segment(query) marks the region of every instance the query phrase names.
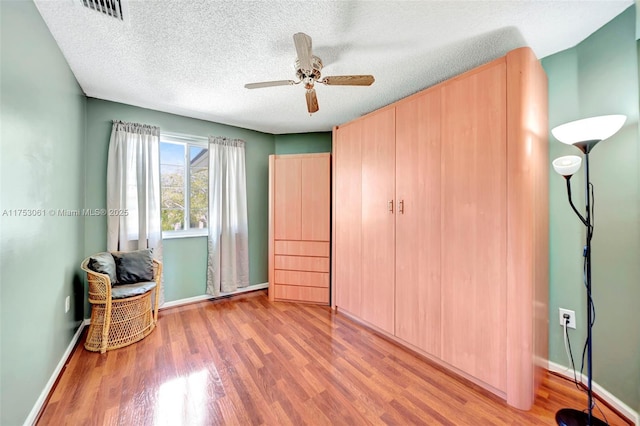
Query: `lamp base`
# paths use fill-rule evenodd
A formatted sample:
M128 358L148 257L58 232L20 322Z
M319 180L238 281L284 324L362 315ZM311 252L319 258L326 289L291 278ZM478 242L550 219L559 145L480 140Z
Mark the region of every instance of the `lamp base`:
M579 410L567 408L565 408L558 411L555 417L556 421L559 426L589 426L588 413ZM592 415L591 418L591 422L590 426L607 426L607 423Z

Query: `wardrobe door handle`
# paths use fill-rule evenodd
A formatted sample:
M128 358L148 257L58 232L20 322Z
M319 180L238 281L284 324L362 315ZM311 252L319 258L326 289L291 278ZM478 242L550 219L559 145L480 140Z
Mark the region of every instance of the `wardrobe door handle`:
M393 213L394 209L393 204L393 200L389 200L391 201L388 201L388 208L389 212Z
M400 200L398 206L398 211L402 214L404 214L404 200Z

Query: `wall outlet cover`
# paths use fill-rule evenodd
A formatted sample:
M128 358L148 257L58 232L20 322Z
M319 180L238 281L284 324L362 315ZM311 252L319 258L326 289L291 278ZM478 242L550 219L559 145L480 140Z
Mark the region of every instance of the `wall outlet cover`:
M569 324L566 326L569 328L576 329L576 320L575 311L570 310L562 308L559 308L559 322L562 327L564 325L566 320L564 316L565 314L569 315Z

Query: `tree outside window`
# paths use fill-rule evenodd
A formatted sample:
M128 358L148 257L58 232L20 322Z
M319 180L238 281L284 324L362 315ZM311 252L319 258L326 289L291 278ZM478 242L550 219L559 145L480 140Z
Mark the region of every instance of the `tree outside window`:
M209 154L207 145L196 139L179 138L162 135L160 146L161 202L161 215L162 231L167 235L193 234L200 230L206 230L208 223L208 174Z

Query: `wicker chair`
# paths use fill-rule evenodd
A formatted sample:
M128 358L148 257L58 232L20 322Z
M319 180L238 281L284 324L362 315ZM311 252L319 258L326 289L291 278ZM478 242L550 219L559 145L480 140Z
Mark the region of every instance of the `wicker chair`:
M153 331L157 322L159 299L162 271L162 263L153 260L154 280L145 287L137 289L139 294L127 297L126 290L136 286L136 284L112 287L109 275L95 272L88 267L90 256L82 262L81 267L87 274L89 286L88 295L89 302L92 306L91 320L85 344L86 350L104 353L108 350L118 349L141 340ZM152 294L155 294L154 300L152 305Z

